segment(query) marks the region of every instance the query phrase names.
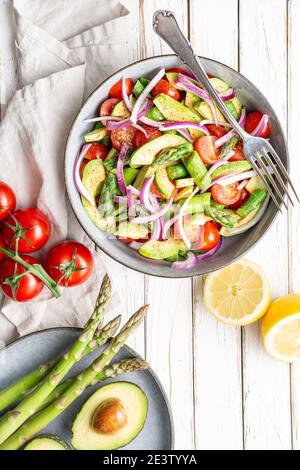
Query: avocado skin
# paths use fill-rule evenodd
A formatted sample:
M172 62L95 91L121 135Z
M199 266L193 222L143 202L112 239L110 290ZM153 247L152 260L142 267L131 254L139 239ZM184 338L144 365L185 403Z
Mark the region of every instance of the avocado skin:
M25 445L24 450L59 450L71 450L70 448L64 440L57 436L53 435L49 435L43 434L45 435L40 435L34 438L28 443ZM47 449L47 445L52 447Z

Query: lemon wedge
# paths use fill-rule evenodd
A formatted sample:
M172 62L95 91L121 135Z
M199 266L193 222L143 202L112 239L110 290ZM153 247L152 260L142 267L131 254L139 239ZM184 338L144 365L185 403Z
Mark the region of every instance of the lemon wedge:
M268 353L275 358L287 362L294 362L300 359L300 294L291 294L279 298L272 302L262 322L262 333L264 345Z
M265 272L254 262L242 259L237 262L220 270L209 274L205 280L204 289L204 303L208 310L220 321L227 324L242 326L252 323L264 315L269 306L271 298L269 282Z

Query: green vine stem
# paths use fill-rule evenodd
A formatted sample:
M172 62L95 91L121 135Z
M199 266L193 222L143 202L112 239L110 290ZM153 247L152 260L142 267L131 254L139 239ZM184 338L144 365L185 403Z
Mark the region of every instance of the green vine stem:
M14 254L2 247L0 247L0 252L1 252L8 257L20 264L26 268L28 272L34 275L42 281L56 298L61 297L61 292L55 281L52 279L40 264L36 264L32 265L28 263L24 260L18 254Z

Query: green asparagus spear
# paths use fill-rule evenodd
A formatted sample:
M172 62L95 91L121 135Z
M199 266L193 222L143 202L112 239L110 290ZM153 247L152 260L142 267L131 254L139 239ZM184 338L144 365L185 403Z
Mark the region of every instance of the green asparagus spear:
M161 165L165 165L179 160L186 155L193 151L193 146L191 143L187 142L186 144L183 144L175 148L166 149L166 150L161 153L158 157L156 157L152 165L152 167L156 168Z
M169 167L168 167L167 171L169 179L171 180L176 179L183 178L189 175L184 165L180 163L177 164Z
M225 213L225 212L218 209L210 206L206 206L205 209L205 213L217 222L226 227L232 228L237 224L237 220L235 218L230 215Z
M233 136L221 149L220 154L220 158L222 158L230 152L236 145L239 140L239 136Z
M142 321L148 309L148 304L138 310L129 320L117 335L94 362L74 380L73 384L56 400L36 415L32 417L13 434L9 434L8 439L0 445L0 450L8 450L17 449L24 445L30 438L46 426L50 422L63 412L77 397L81 395L88 386L91 385L99 373L107 366L118 351L125 343L130 335ZM41 401L40 396L36 395L36 402L32 403L33 409L33 413L50 394L49 392ZM18 420L17 416L7 421Z
M101 193L99 206L98 208L103 217L106 217L110 215L114 212L114 196L116 195L118 187L116 176L110 172L107 176L104 182Z
M113 148L112 147L106 158L103 162L103 166L109 171L117 167L118 155L118 151Z
M100 290L97 300L94 312L88 321L83 331L67 353L59 360L57 364L50 372L40 383L32 393L26 398L0 422L0 443L2 443L32 415L33 415L37 406L47 398L53 390L62 380L74 364L80 360L88 343L91 341L99 324L102 320L104 315L106 305L111 293L111 284L108 275L105 275Z
M237 213L240 217L244 218L245 217L251 212L255 210L263 203L267 196L267 191L264 189L258 189L253 192L245 203L238 209L237 208Z
M108 378L113 378L120 374L130 372L139 371L148 368L148 364L144 360L137 358L131 359L125 359L117 363L111 364L105 367L105 369L98 374L91 385L95 385L96 383L101 382ZM47 398L40 406L37 410L38 411L43 409L50 404L65 392L74 382L76 378L70 378L58 386Z

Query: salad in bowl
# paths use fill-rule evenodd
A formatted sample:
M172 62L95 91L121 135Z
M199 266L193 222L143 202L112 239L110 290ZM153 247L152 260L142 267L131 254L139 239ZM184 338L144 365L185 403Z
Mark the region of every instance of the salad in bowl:
M268 192L244 155L242 142L196 78L183 68L160 68L151 79L146 75L134 80L129 76L125 75L110 87L107 97L99 103L98 114L83 120L91 125L91 130L85 134L74 165L74 181L85 211L97 228L111 234L141 257L168 263L172 269L181 270L191 269L216 254L221 246L223 238L233 237L247 231L261 220L269 201ZM270 134L269 116L257 110L246 111L231 85L218 77L209 75L211 82L234 117L248 133L267 138Z

